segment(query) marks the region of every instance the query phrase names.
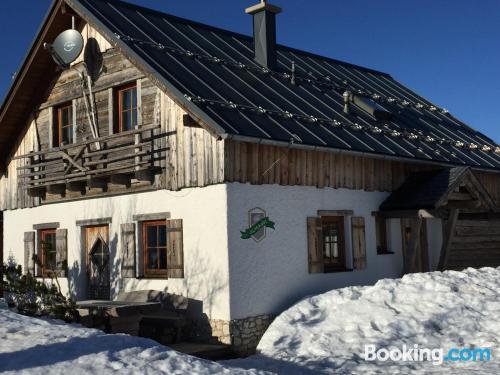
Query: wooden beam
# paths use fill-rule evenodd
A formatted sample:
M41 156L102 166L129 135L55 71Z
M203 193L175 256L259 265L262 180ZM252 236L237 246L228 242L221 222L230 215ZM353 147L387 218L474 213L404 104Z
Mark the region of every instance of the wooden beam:
M86 188L86 181L82 180L80 181L71 181L66 184L66 187L68 191L77 192L85 192Z
M354 214L353 210L318 210L317 213L318 216L353 216Z
M449 194L448 199L450 201L456 200L461 201L466 201L471 200L474 198L468 193L453 192Z
M388 211L384 211L372 212L372 216L379 216L387 218L441 218L441 213L437 210L432 210L421 209L417 210L406 210Z
M47 193L52 194L60 195L64 195L66 191L66 184L60 183L61 184L56 184L48 185L47 188Z
M82 172L86 172L88 170L86 169L74 161L72 157L65 151L63 150L64 151L60 151L59 154L62 158L68 161L69 163ZM66 168L65 174L67 174L69 172L70 168ZM83 148L82 150L79 152L83 152Z
M121 185L130 186L131 182L131 174L115 174L110 177L110 181L112 184Z
M96 188L104 190L107 189L108 178L96 177L89 177L87 180L87 184L90 189Z
M443 225L443 242L438 266L438 270L444 270L445 267L449 258L450 248L451 244L453 240L455 229L459 214L459 209L452 209L449 216L448 220Z
M30 197L41 198L45 197L47 190L46 186L32 186L34 187L30 187L27 189L27 193Z
M481 207L481 201L477 200L471 200L469 201L462 201L448 202L445 207L451 209L475 209Z
M183 117L183 125L186 127L198 128L202 128L200 124L192 117L188 114L184 114Z
M141 170L139 170L135 172L135 178L140 181L144 181L152 183L154 180L154 175L153 170L149 169Z
M408 245L407 252L406 256L404 260L404 274L410 273L414 268L417 258L420 241L421 234L420 233L422 227L422 223L423 219L419 217L411 220L411 237Z

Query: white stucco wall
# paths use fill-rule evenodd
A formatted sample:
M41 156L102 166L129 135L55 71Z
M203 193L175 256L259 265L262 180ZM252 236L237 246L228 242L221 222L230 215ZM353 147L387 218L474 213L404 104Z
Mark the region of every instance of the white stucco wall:
M254 186L247 184L231 183L202 188L188 189L178 192L160 191L47 205L42 207L5 212L4 257L13 255L20 264L24 264L23 232L32 231L34 224L60 222L60 228L68 229L68 252L69 278L62 280L63 290L75 293L78 299L86 299L86 275L82 265L82 229L76 225L76 221L111 217L110 232L110 245L112 262L117 263L117 251L120 247L120 224L133 222L133 215L171 212L171 219L183 219L184 235L185 278L164 280L152 279L122 279L116 270L112 275L112 297L121 291L152 289L185 295L192 299L195 312L204 312L211 319L237 319L262 314L279 313L305 296L351 285L370 285L382 278L400 277L403 269L400 219L388 219L388 248L395 254L377 255L375 241L375 222L372 212L376 210L389 193L310 187L288 187L273 185ZM308 274L307 228L306 219L310 216L317 216L317 210L353 210L355 215L365 217L367 250L367 269L340 273ZM262 208L276 225L276 231L268 229L266 238L260 242L240 239L240 232L248 227L248 211L256 207ZM428 220L429 259L431 270L436 268L442 241L440 220ZM346 226L347 259L350 263L350 227Z
M265 313L278 313L303 297L350 285L362 285L371 284L382 278L400 277L403 268L399 221L397 221L397 230L391 230L390 245L394 255L377 255L375 240L375 222L371 212L377 211L380 204L389 194L380 192L369 192L340 189L305 187L287 187L274 185L256 186L235 183L228 185L229 258L230 272L231 319L237 319ZM310 216L317 216L317 210L353 210L355 216L365 217L367 249L367 269L350 272L321 274L308 274L307 230L306 219ZM276 223L276 231L268 230L266 239L258 243L252 240L241 240L239 231L248 228L248 210L259 207L265 210L270 219Z
M82 252L81 228L76 226L76 221L112 217L110 228L110 242L111 258L116 265L117 251L120 247L120 224L133 222L133 215L171 212L171 219L183 219L185 275L184 279L155 280L147 279L121 279L112 272L112 296L123 290L127 291L144 289L167 290L172 293L182 294L197 301L196 308L202 309L211 319L229 319L229 299L227 241L227 204L225 184L204 188L186 189L180 192L159 191L112 197L53 204L35 208L10 211L5 211L4 244L4 257L14 256L19 264L24 264L24 247L23 240L24 232L33 231L33 224L60 222L60 228L68 229L68 265L70 269L69 278L61 280L64 291L76 291L77 299L86 299L86 275L81 266Z

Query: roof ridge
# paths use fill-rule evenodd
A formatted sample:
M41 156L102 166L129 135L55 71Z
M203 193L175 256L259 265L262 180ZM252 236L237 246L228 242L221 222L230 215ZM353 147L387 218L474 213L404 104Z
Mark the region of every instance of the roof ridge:
M115 3L141 10L151 13L160 14L178 22L188 23L189 24L223 33L253 41L253 37L249 35L201 22L178 16L155 9L132 3L128 1L120 0L85 0L88 1L105 1L109 3ZM326 56L313 52L300 49L298 48L278 43L275 45L279 48L299 53L308 56L328 60L332 62L355 68L372 73L386 76L392 78L392 76L388 73L367 67L345 61L339 60L332 57Z

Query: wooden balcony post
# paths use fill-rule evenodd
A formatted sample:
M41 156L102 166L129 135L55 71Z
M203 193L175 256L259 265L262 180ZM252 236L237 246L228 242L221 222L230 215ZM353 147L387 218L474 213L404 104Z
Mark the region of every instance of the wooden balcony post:
M138 133L136 134L135 135L135 144L136 146L134 150L136 155L135 158L135 169L137 172L140 168L141 162L141 156L136 154L140 154L141 150L141 145L143 137L142 138L142 133Z

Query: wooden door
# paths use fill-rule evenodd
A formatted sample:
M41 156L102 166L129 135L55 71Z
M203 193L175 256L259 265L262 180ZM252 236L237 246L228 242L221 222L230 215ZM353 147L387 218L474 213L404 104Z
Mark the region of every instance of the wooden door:
M88 298L94 300L110 300L110 262L109 239L109 228L106 224L105 226L97 226L85 227L85 253L87 257L88 294Z
M420 228L420 234L416 249L417 254L416 255L415 262L408 271L409 273L422 272L429 272L428 244L427 237L427 225L426 219L421 219L422 221ZM419 219L401 219L402 242L404 262L406 264L406 259L409 255L409 250L412 240L413 231L417 226L415 222Z

